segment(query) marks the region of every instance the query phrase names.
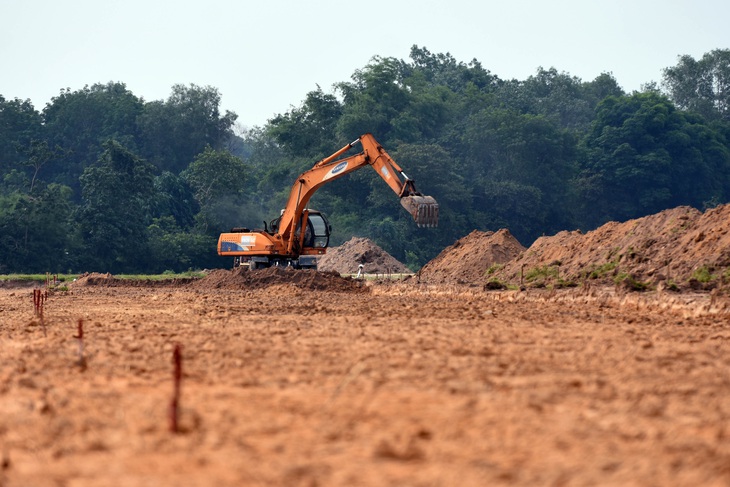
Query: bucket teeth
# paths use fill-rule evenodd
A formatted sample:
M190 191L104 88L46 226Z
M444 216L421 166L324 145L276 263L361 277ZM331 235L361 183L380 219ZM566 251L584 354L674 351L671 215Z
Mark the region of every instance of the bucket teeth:
M419 227L436 227L438 224L439 205L433 197L417 195L411 195L401 198L401 204L413 217Z

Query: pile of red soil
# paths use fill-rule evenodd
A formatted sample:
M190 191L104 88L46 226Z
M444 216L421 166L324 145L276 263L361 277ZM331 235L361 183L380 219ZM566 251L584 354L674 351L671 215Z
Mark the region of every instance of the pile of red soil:
M80 275L77 279L73 281L73 286L107 285L113 282L118 280L109 273L101 274L103 273L85 273Z
M495 275L501 279L530 286L561 282L579 283L591 279L619 281L623 282L628 276L633 283L644 283L652 286L660 283L675 288L688 286L695 289L708 289L726 285L730 277L730 204L702 212L689 207L680 207L621 223L611 222L585 234L578 231L563 231L553 236L540 238L523 254L509 263Z
M361 281L343 277L334 272L326 272L310 270L275 267L253 270L244 267L240 267L232 270L225 270L221 269L213 271L205 277L192 283L190 288L203 290L216 289L238 290L245 289L259 289L279 285L289 285L302 289L335 292L359 292L368 290Z
M369 239L358 237L354 237L338 247L329 248L326 254L319 258L318 269L325 272L329 271L341 274L357 274L360 265L364 265L361 272L369 274L399 274L411 272L408 268Z
M438 256L426 264L419 272L420 280L424 282L435 283L480 283L498 266L507 263L522 253L525 249L507 229L502 229L497 232L484 232L475 230L468 235L458 240L452 245L443 250Z

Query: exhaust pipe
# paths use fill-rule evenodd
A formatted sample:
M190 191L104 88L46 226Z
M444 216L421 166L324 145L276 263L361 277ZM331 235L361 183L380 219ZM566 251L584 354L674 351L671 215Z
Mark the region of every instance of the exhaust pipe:
M439 205L433 197L420 195L411 195L402 197L400 201L402 206L411 214L419 227L436 227L438 224Z

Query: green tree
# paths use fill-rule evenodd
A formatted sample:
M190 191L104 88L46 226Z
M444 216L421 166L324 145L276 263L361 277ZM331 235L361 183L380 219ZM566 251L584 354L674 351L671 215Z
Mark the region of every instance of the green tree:
M650 91L626 97L608 97L600 106L591 130L584 139L585 160L583 175L578 183L582 191L586 219L592 227L610 220L625 220L642 216L680 205L689 205L701 208L706 201L726 201L728 194L728 177L730 173L730 153L722 135L708 126L702 118L677 110L669 99L657 92Z
M77 253L78 243L77 234L72 217L75 208L71 200L71 188L54 183L37 189L34 195L18 191L14 191L7 194L0 194L0 264L0 272L64 272L75 265L74 258Z
M197 218L203 232L213 229L219 230L230 222L230 214L227 210L231 203L241 196L245 187L248 172L244 162L226 151L219 151L207 146L181 175L193 191L195 198L201 209Z
M221 93L213 87L201 87L194 84L187 86L179 84L173 86L171 95L165 102L157 101L146 104L138 120L142 141L141 154L160 169L178 174L192 162L196 155L202 152L207 145L220 150L233 135L232 128L237 117L235 113L228 111L221 115L220 109Z
M215 253L216 243L215 238L211 236L184 230L178 226L173 217L167 216L160 218L155 218L147 229L147 238L149 245L149 260L148 271L160 273L166 271L182 272L194 268L210 268L220 266L220 258Z
M383 58L375 56L365 68L356 71L352 77L352 81L338 84L337 88L344 101L344 109L341 117L338 121L337 132L345 138L351 139L368 132L375 134L383 144L388 144L393 123L409 104L410 100L410 94L403 82L402 62L394 58Z
M582 132L587 130L594 117L594 111L599 102L607 96L615 96L624 95L613 76L605 72L591 82L582 82L579 78L553 68L547 69L540 67L535 74L522 81L512 80L501 85L498 93L500 101L503 105L523 114L541 115L563 128Z
M5 174L13 168L24 162L26 158L22 152L22 148L29 147L32 140L41 140L42 126L41 115L34 108L30 100L22 101L18 99L7 100L0 94L0 174Z
M318 85L316 90L308 93L302 105L298 108L293 108L285 114L277 116L270 120L268 126L269 134L274 137L289 155L295 157L304 157L308 159L317 160L325 157L333 142L332 137L335 131L336 124L342 113L342 105L334 95L324 93Z
M142 112L143 101L137 97L122 83L111 82L106 84L95 84L76 91L62 90L58 96L53 98L43 111L43 117L45 136L43 140L47 141L48 147L58 147L48 177L71 187L79 194L79 177L87 167L95 162L106 140L113 138L133 150L137 150L138 141L137 119Z
M82 205L78 216L85 247L85 257L83 264L95 270L115 272L145 270L147 255L146 229L149 223L149 206L154 194L154 167L117 142L112 140L104 144L105 149L96 163L86 169L80 179L82 190Z
M413 45L410 51L410 58L412 62L404 67L407 77L413 76L414 73L421 73L428 84L443 87L454 93L462 93L473 88L487 92L494 91L501 83L500 79L483 68L480 62L475 59L468 63L458 62L450 53L431 53L427 48Z
M23 151L27 158L22 164L32 169L32 174L30 182L29 193L32 193L40 172L43 167L49 162L56 158L61 151L58 147L54 150L50 149L47 142L33 139L29 142L29 147Z
M200 206L196 200L192 190L189 185L183 178L165 170L161 175L154 178L154 195L151 213L158 217L172 217L179 228L186 229L192 228L195 223L195 215L200 211Z
M571 132L563 130L546 117L522 114L511 110L497 109L486 109L471 117L463 137L469 149L465 171L470 177L474 199L473 210L479 215L478 222L491 221L504 222L520 241L530 241L545 232L561 230L569 223L571 202L569 188L566 183L577 173L575 141ZM528 214L511 212L520 206L509 202L493 205L494 197L515 198L529 195L529 200L535 205Z
M671 98L679 108L697 112L709 120L721 119L730 122L730 49L717 49L703 55L700 60L696 60L690 55L680 55L678 65L663 70L663 85L668 91Z

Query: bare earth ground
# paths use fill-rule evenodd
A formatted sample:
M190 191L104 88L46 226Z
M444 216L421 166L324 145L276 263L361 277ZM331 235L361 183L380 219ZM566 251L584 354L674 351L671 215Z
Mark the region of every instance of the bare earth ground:
M80 285L50 295L44 307L43 325L34 314L32 289L0 288L0 486L415 485L419 486L548 485L730 485L730 330L727 297L715 294L623 293L612 288L486 292L477 286L373 283L366 288L328 282L319 289L309 276L287 285L272 280L265 286L226 286L225 271L215 271L216 286L178 283L170 286ZM172 394L172 348L177 342L183 346L181 433L168 432L168 408ZM77 319L84 318L85 370L78 365Z

